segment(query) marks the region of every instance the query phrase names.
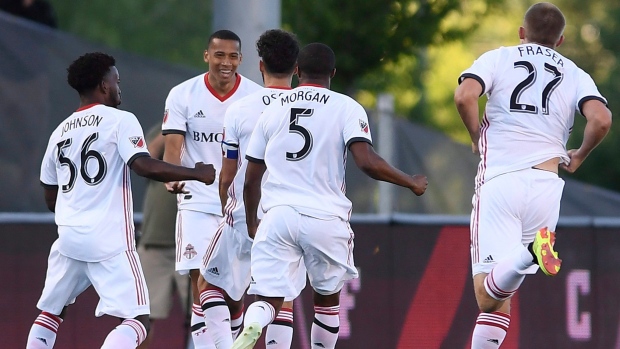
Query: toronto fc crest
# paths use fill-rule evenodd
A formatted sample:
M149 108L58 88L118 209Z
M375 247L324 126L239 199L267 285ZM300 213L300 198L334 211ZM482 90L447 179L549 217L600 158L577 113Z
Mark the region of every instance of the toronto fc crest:
M192 244L188 244L185 248L185 252L182 254L188 259L193 259L197 254L197 253L193 245Z

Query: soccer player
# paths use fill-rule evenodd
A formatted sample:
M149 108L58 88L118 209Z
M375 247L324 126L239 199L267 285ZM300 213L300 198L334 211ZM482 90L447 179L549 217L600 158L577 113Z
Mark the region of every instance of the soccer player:
M189 179L211 184L215 179L215 171L212 165L197 163L195 169L175 166L150 157L139 122L132 113L115 109L121 102L120 80L114 58L104 53L87 53L73 62L68 69L68 82L80 95L80 107L52 132L42 163L40 180L43 186L47 206L54 213L59 237L51 247L44 289L37 306L42 312L35 321L28 336L27 349L52 348L67 307L91 284L101 298L95 313L96 317L106 314L123 319L122 323L109 333L102 347L107 349L134 348L144 340L148 332L149 298L138 255L135 248L133 216L129 169L144 177L164 182Z
M267 106L278 102L280 96L291 90L292 77L296 68L299 45L294 35L282 30L268 30L260 36L256 44L258 54L261 59L260 68L266 88L243 98L231 105L227 110L224 122L223 158L219 184L225 223L217 232L210 245L205 256L199 284L201 291L201 300L207 326L218 348L230 348L241 326L243 319L243 296L250 282L250 252L253 241L248 237L243 200L243 186L247 162L244 158L251 134L260 115ZM268 327L264 341L270 349L291 348L293 326L292 299L288 299L272 324ZM302 289L305 285L305 270L300 270L296 279ZM231 337L231 326L235 333Z
M352 152L356 165L372 178L389 182L408 188L417 195L423 194L427 186L427 178L421 175L410 176L394 168L374 152L366 113L362 106L349 97L329 90L330 82L335 73L335 56L331 48L321 43L311 43L301 50L298 59L298 74L300 86L279 96L276 102L266 108L258 122L250 140L246 154L248 162L243 193L249 237L254 239L251 255L251 281L248 294L257 294L257 300L248 307L244 321L244 329L233 345L233 349L252 348L261 334L262 328L271 323L280 310L284 299L297 297L301 290L294 281L301 264L305 265L313 292L315 315L311 331L311 346L318 348L334 348L339 332L339 298L344 282L359 276L353 261L353 233L349 224L352 204L345 195L345 165L348 149ZM259 226L257 214L258 202L266 213ZM269 175L261 190L261 178L268 168Z
M534 274L539 268L547 275L557 275L561 262L553 248L564 181L558 177L558 166L573 173L608 132L611 124L611 114L591 77L555 50L564 40L565 17L557 7L549 3L538 3L531 6L525 14L523 24L519 29L520 45L492 50L482 55L459 78L460 83L455 93L455 102L459 113L471 137L473 151L480 154L481 159L476 177L471 220L471 256L475 295L480 311L473 333L472 349L498 348L505 338L510 322L510 298L517 290L527 274ZM587 121L581 146L567 152L566 143L573 126L575 110L579 110ZM479 121L478 98L484 94L489 97L483 119Z
M227 107L235 101L263 88L250 80L243 77L235 71L242 62L240 37L228 30L215 31L209 38L207 48L204 53L204 61L208 63L209 71L192 78L172 88L166 101L162 132L165 136L165 147L164 160L174 164L190 164L200 160L214 164L216 171L220 170L222 161L221 148L223 121ZM222 209L217 184L208 187L195 182L175 182L166 184L169 191L178 193L178 205L176 235L176 270L182 274L189 274L191 279L193 304L191 317L192 337L196 348L215 348L205 326L197 283L204 254L222 219Z

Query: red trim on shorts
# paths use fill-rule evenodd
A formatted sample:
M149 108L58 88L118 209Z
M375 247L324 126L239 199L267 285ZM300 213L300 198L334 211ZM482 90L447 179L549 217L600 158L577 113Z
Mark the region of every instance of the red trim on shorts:
M222 234L223 230L223 227L225 223L226 222L222 221L219 224L217 229L211 241L203 258L203 266L206 267L215 247L218 243Z

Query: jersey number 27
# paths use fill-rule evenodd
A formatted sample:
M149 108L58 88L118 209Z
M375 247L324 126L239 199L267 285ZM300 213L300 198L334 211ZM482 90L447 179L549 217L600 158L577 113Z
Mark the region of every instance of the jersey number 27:
M530 113L534 114L538 113L538 107L534 105L518 103L518 100L522 93L536 82L537 72L533 64L527 61L518 61L514 63L514 68L524 68L528 71L528 76L516 86L511 95L510 102L510 111L513 112ZM549 115L549 102L551 94L563 79L563 74L555 67L545 62L544 66L545 70L553 75L553 79L544 87L542 94L542 113L545 115Z

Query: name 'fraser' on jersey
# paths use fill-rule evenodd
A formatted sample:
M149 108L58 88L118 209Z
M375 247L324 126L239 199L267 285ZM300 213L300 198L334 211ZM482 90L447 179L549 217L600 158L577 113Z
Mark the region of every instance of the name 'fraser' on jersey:
M129 165L139 156L149 156L141 127L136 117L132 113L98 104L81 108L62 122L51 135L42 163L40 179L43 185L58 186L58 194L55 211L55 220L58 227L58 249L64 255L80 261L95 262L107 259L121 252L135 249L135 239L133 219L133 208Z
M584 102L591 99L597 99L606 103L591 77L572 62L553 49L533 43L528 43L489 51L478 58L470 68L463 72L459 79L473 78L479 81L483 87L483 93L489 96L481 126L481 133L479 145L481 159L476 180L476 188L497 175L531 167L552 158L559 157L563 163L568 163L566 144L573 126L575 110L580 110Z
M277 101L265 109L256 126L248 147L246 157L250 161L264 161L270 174L262 187L261 206L266 211L276 206L284 205L291 206L303 214L319 218L336 216L348 221L351 211L351 202L346 196L345 171L348 145L353 142L362 141L372 143L367 114L361 105L347 96L316 85L302 85L281 95Z

